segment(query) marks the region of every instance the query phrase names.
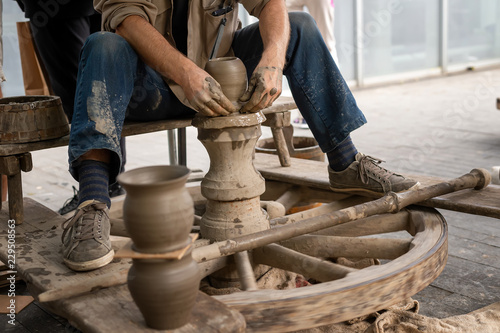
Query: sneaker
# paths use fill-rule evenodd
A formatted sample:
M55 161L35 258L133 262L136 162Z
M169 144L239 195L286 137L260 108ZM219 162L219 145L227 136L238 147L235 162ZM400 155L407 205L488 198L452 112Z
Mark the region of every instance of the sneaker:
M364 194L368 194L379 197L390 191L397 192L416 189L418 188L419 183L403 176L392 172L378 165L384 161L359 153L355 157L355 161L348 166L345 170L338 172L333 171L329 166L328 168L329 172L330 186L334 192L347 192Z
M78 195L78 190L73 186L72 186L74 194L75 195L71 198L67 199L63 206L58 212L60 215L64 215L70 212L75 210L78 206L78 200L79 202Z
M113 183L115 184L109 185L108 190L110 198L116 197L121 195L125 194L125 191L121 185L117 182Z
M75 210L78 206L79 199L78 196L79 191L73 186L72 185L74 194L72 198L67 199L62 208L59 209L58 212L60 215L64 215L70 212ZM122 186L118 183L114 183L108 187L109 194L110 198L125 194L125 191Z
M73 217L65 221L63 225L62 243L64 262L70 269L77 271L86 271L99 268L111 262L114 256L114 252L111 246L110 237L110 225L107 204L96 201L88 201L83 203L78 208Z

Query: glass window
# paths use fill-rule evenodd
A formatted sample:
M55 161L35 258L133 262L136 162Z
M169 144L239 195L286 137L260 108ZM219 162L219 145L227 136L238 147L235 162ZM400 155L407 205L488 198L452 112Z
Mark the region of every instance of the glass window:
M438 0L364 0L362 43L364 48L363 52L364 76L370 77L439 67L439 63L440 9Z
M355 74L356 53L355 38L355 26L354 1L350 0L335 0L334 29L334 33L336 41L336 48L339 61L339 67L345 80L355 80Z
M478 0L474 1L460 0L450 0L449 7L449 19L448 60L450 64L466 63L498 57L500 57L500 1L496 0Z
M22 75L16 24L19 21L25 21L24 14L20 9L18 5L15 1L5 1L3 4L3 13L2 17L3 27L3 68L7 81L2 83L2 91L5 97L10 96L17 96L24 95L24 87Z

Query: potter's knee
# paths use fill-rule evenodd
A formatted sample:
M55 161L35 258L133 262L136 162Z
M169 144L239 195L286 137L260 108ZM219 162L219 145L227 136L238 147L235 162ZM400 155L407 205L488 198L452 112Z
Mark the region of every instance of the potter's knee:
M82 53L90 53L101 56L122 54L123 51L129 50L132 48L125 39L115 33L107 32L98 32L90 35L87 39L82 49Z
M307 34L305 35L312 36L317 35L319 32L317 25L315 21L309 13L303 12L290 12L289 14L290 26L292 34L298 33L302 35Z

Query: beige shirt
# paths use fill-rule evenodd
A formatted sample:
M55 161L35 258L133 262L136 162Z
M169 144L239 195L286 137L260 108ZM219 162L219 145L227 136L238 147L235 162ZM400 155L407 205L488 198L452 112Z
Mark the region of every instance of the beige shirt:
M223 16L214 17L210 14L224 1L226 6L230 3L234 9L226 15L227 21L218 51L217 57L229 56L233 55L231 45L235 31L242 27L238 17L238 3L234 0L189 0L188 24L187 57L200 67L204 68L214 44L219 26ZM102 29L108 31L114 31L121 22L127 17L133 15L141 16L153 25L171 44L175 45L172 35L172 0L94 0L95 9L102 13ZM262 10L269 0L238 0L250 14L258 18ZM172 81L164 78L176 96L186 105L190 106L181 88Z

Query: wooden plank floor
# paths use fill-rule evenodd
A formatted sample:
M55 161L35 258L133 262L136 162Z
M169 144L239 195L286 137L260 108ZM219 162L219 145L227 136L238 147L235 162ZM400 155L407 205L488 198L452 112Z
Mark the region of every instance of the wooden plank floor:
M473 71L450 76L384 87L354 90L353 94L368 120L367 124L351 134L358 149L362 152L385 160L384 166L401 173L430 175L445 178L453 178L477 167L489 169L500 164L500 111L496 109L495 101L500 94L500 68L482 71ZM466 313L500 300L500 270L498 266L500 249L500 221L496 219L440 210L448 221L450 238L448 263L440 277L431 285L414 297L421 303L420 313L433 317L445 317ZM25 196L30 197L57 211L72 194L71 185L76 184L67 171L67 150L63 147L33 153L34 171L23 175ZM168 164L168 153L166 149L166 134L162 132L127 138L128 158L127 169L148 165ZM14 327L6 325L5 316L0 315L0 332L66 332L67 321L50 314L33 302L25 311L32 307L39 308L18 315L19 325ZM194 169L208 170L208 157L203 147L196 138L196 129L188 127L188 166ZM295 134L301 136L311 136L310 130L295 128ZM263 128L263 137L269 137L271 132Z

